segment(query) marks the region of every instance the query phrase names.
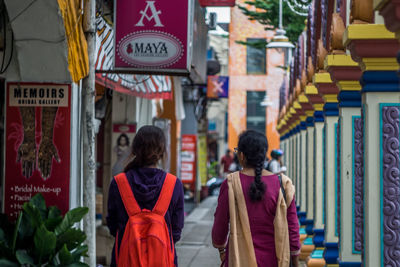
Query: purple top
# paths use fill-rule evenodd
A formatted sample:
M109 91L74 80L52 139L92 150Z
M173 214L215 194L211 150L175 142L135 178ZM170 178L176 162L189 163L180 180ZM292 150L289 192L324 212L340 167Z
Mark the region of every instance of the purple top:
M131 169L126 174L136 200L141 209L145 209L152 210L158 198L167 173L162 170L153 168L140 168L138 169ZM111 234L115 237L118 230L119 248L122 239L126 224L128 220L128 215L126 211L120 195L116 181L113 179L110 185L109 191L107 224ZM182 230L184 222L184 200L183 187L181 181L177 178L170 205L166 213L165 218L169 230L172 229L172 235L174 243L180 240ZM115 259L115 243L112 253L112 261L111 266L116 266ZM177 267L177 257L175 252L175 264Z
M280 187L279 179L277 175L263 176L262 179L266 186L266 192L262 201L254 202L250 200L249 192L251 184L254 180L254 176L248 176L240 173L240 178L246 204L252 238L258 266L278 267L275 251L274 232L274 221L279 193ZM229 202L227 181L225 180L221 186L217 209L216 208L214 223L212 231L212 239L214 244L219 245L225 244L227 240L229 228ZM294 198L287 211L287 217L289 230L290 248L291 252L299 252L300 248L299 226L296 209L296 204ZM225 266L228 266L228 250L227 250Z

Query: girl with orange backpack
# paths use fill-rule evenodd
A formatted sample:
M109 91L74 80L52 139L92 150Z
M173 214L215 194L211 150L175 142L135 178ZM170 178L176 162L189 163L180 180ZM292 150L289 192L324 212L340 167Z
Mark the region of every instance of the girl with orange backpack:
M108 209L107 224L112 235L116 237L116 241L113 250L111 266L126 267L148 267L177 266L177 258L175 250L175 243L180 239L184 221L184 196L182 183L176 177L157 168L158 161L163 158L166 148L166 141L162 130L154 126L144 126L137 132L132 145L132 155L133 159L126 167L124 172L115 176L110 185L108 201Z

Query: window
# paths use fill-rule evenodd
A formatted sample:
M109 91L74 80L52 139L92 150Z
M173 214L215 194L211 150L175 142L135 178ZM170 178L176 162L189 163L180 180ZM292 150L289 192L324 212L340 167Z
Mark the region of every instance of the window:
M265 39L247 38L247 42L250 43L258 44L260 48L249 45L245 46L247 47L247 59L246 63L247 67L247 74L266 74L266 56Z
M265 96L265 91L255 92L257 91L247 91L247 130L256 130L265 134L266 124L266 112L265 107L261 106L260 104L264 98Z

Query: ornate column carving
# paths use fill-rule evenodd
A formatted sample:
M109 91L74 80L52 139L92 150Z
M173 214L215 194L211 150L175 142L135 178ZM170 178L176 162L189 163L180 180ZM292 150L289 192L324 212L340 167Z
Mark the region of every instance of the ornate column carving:
M353 168L354 175L353 194L354 201L353 206L353 212L354 216L353 219L354 245L353 249L357 252L361 253L363 248L363 188L363 178L364 174L363 159L363 123L361 117L353 118L354 139L353 144L354 151L353 158L354 165Z
M400 259L398 253L400 246L400 224L398 223L400 220L400 173L399 146L400 140L399 130L400 124L399 120L400 116L400 104L395 105L381 106L381 137L382 147L381 147L383 155L381 164L382 177L381 184L383 193L381 202L382 206L383 223L382 227L383 231L383 255L385 256L382 262L384 266L398 266Z

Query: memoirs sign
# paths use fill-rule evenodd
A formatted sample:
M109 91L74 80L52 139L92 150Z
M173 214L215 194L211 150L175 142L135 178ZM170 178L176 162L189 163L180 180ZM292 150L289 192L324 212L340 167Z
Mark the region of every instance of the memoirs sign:
M191 58L190 51L191 30L193 17L191 16L192 0L174 0L173 5L170 1L156 0L151 1L135 0L116 0L115 17L115 69L126 69L134 71L140 71L147 70L151 73L188 73L190 69Z
M55 205L65 213L69 208L70 162L70 94L71 90L70 85L58 84L14 83L7 83L6 130L5 136L6 140L4 198L4 209L11 219L16 219L22 205L37 193L42 193L48 205Z
M8 91L9 89L9 105L16 107L40 106L53 107L68 107L69 102L68 89L68 85L44 85L36 86L38 85L20 84L9 84Z

